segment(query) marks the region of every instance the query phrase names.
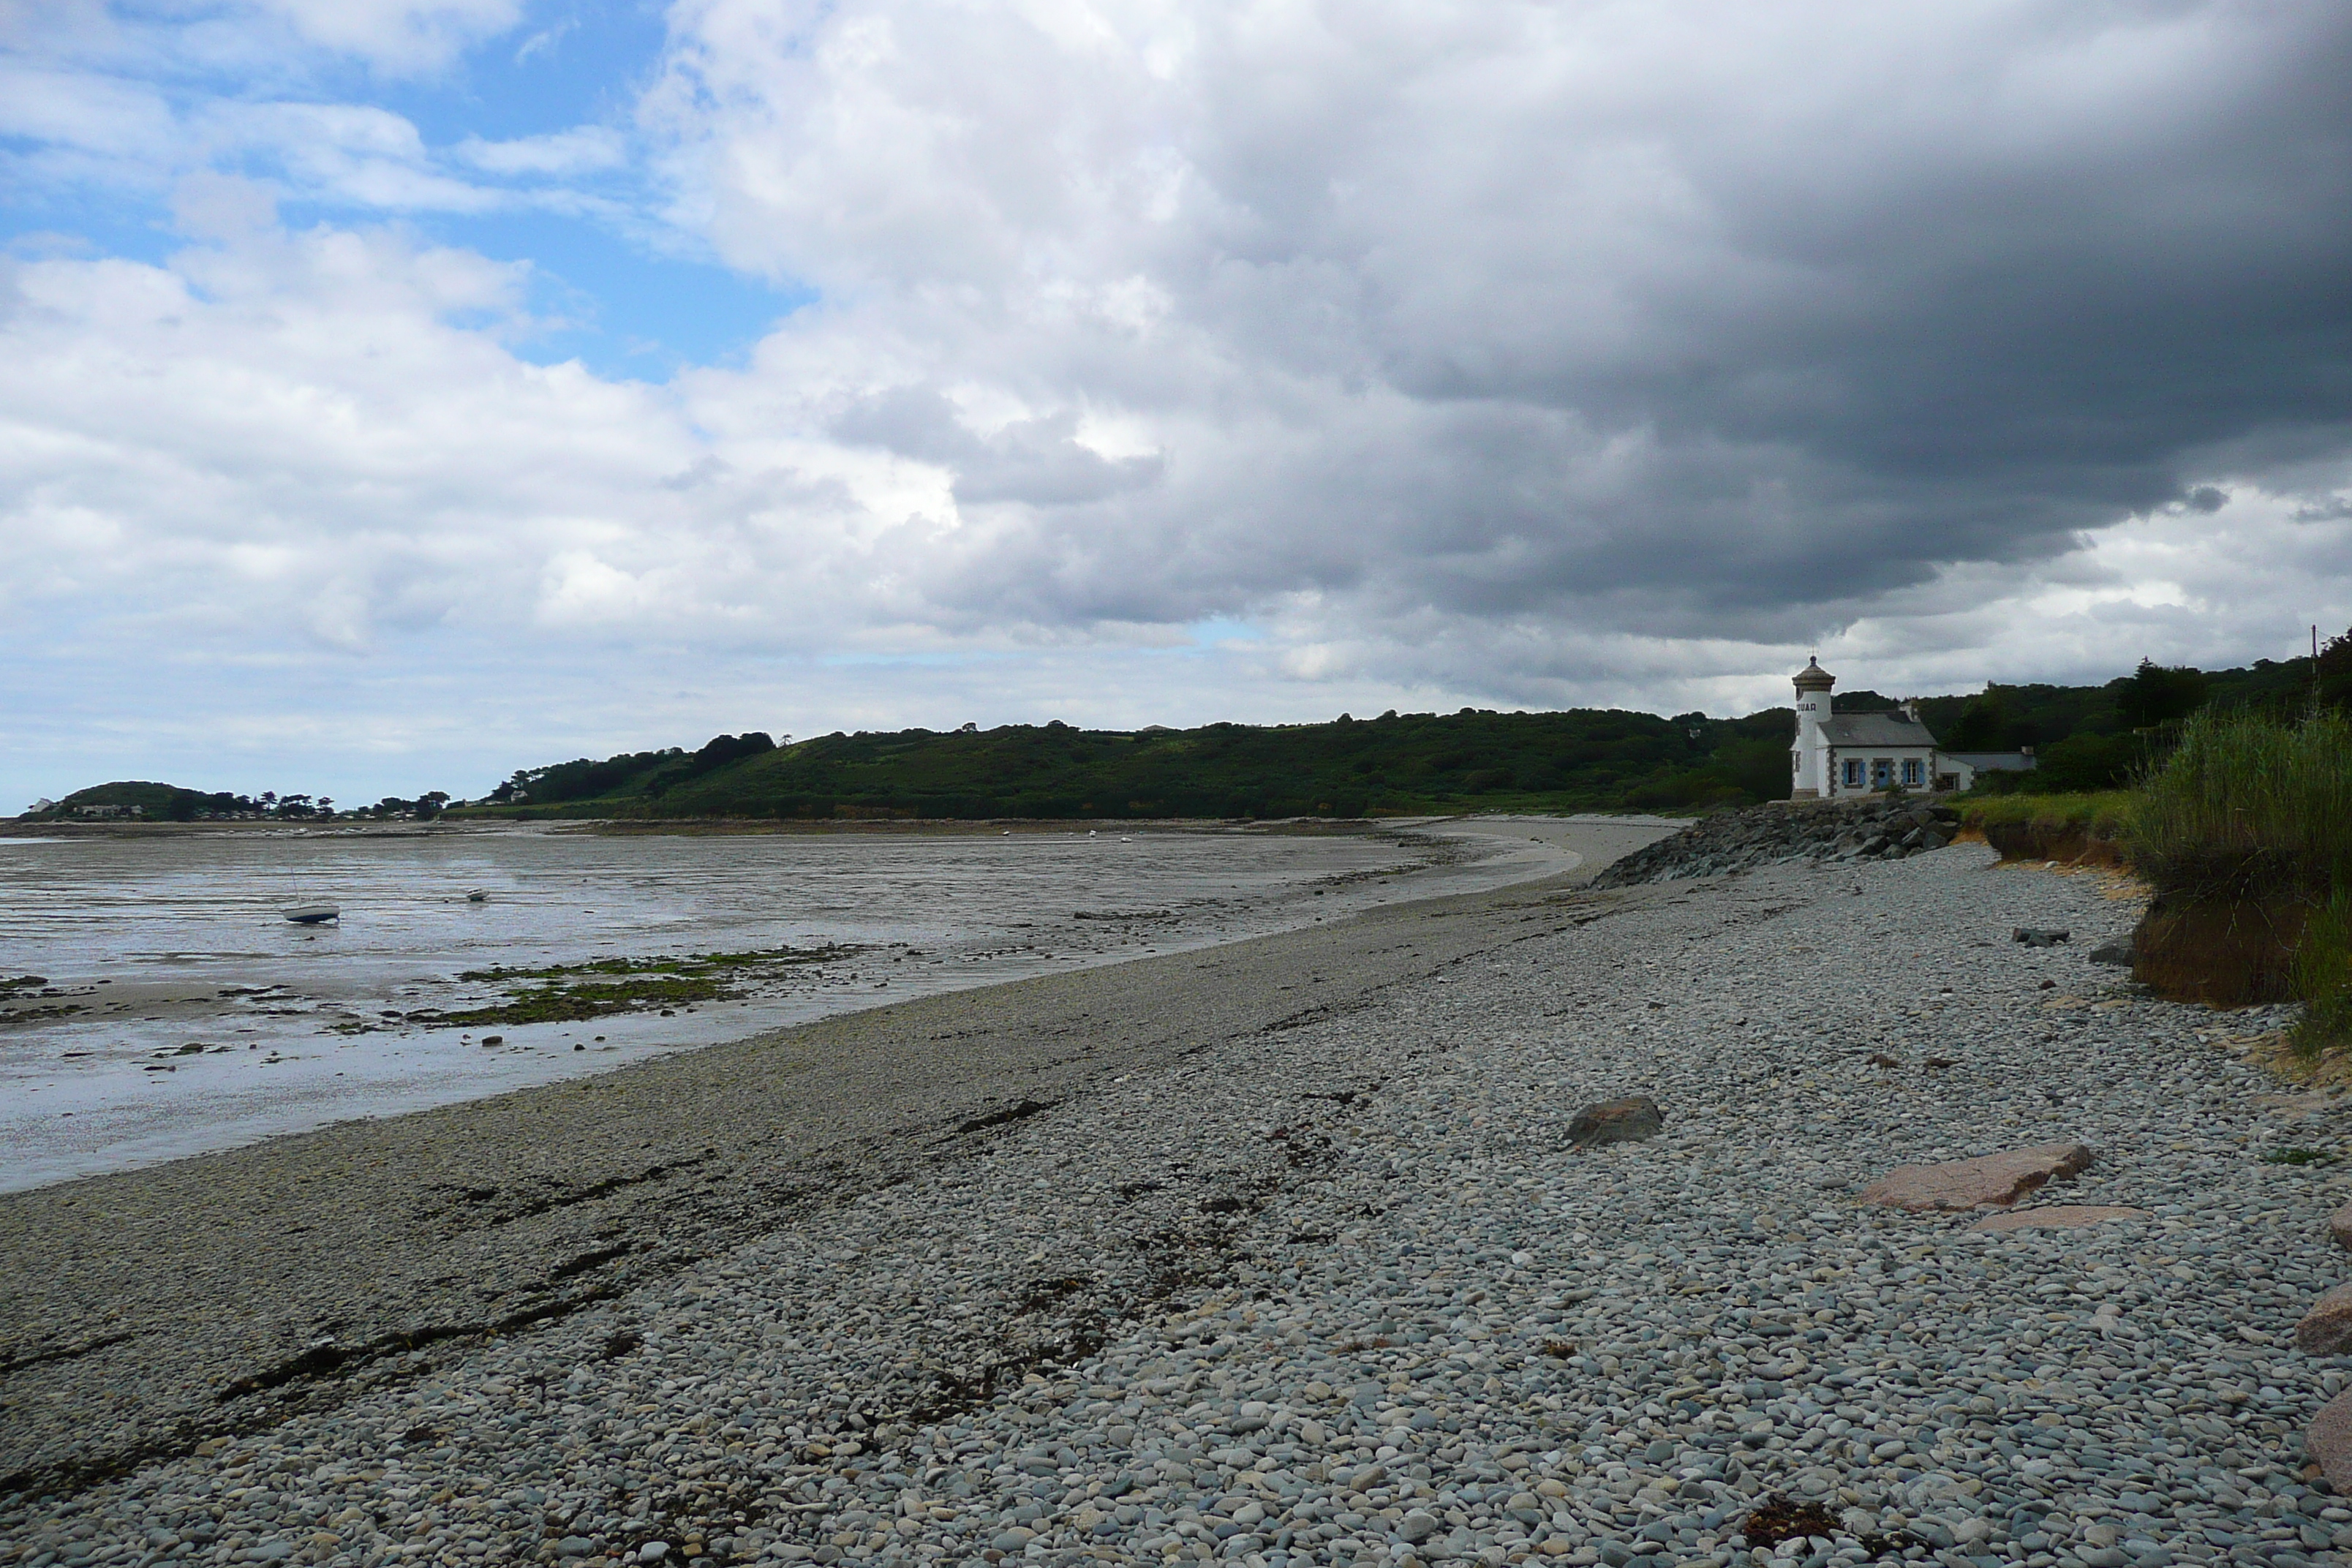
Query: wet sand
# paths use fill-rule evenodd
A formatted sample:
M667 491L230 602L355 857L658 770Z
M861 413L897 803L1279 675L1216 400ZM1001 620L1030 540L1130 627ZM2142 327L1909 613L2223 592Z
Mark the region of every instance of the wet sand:
M69 1486L420 1373L445 1342L524 1330L672 1273L694 1260L971 1150L994 1128L1135 1073L1251 1037L1380 1006L1389 986L1437 975L1466 958L1577 924L1592 899L1575 884L1664 830L1651 824L1549 822L1528 832L1582 858L1572 872L1491 892L1393 906L1286 934L878 1007L551 1086L401 1117L344 1123L262 1144L0 1197L0 1492Z
M0 943L17 968L0 977L0 1191L134 1168L367 1116L386 1117L560 1081L895 1000L1267 935L1387 902L1475 891L1573 867L1558 823L1534 818L1367 831L1363 825L1158 825L1128 834L1060 831L626 835L488 827L416 831L110 831L81 846L13 844L0 858ZM617 996L587 963L653 966L698 951L751 956L791 951L793 962L737 963L696 994ZM584 1009L510 1005L540 982L607 988ZM344 907L341 925L297 928L277 918L283 905L323 898Z

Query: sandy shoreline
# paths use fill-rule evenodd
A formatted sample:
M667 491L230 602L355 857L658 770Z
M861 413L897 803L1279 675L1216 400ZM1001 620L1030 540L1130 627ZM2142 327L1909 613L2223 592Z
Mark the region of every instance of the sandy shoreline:
M1655 827L1549 826L1552 840L1581 842L1584 862L1566 877L1481 894L1389 907L1330 926L884 1006L561 1083L406 1116L363 1121L156 1166L0 1196L0 1376L11 1417L0 1433L0 1479L67 1478L184 1447L192 1432L230 1430L414 1368L415 1346L562 1315L756 1233L779 1215L835 1202L957 1151L957 1128L1026 1104L1056 1103L1124 1075L1251 1037L1370 1005L1383 989L1517 938L1523 922L1611 858L1655 837ZM288 1368L340 1360L335 1379L270 1381Z

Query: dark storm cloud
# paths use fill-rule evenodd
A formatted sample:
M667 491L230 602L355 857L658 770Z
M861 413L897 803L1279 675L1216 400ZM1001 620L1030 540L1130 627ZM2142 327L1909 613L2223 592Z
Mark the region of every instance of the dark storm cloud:
M1184 617L1267 593L1351 593L1376 616L1418 604L1478 618L1553 611L1689 635L1788 636L1958 562L2024 563L2070 551L2081 531L2186 500L2205 510L2265 443L2296 442L2339 462L2352 430L2352 22L2345 9L2167 5L2007 7L1964 21L1924 8L1658 6L1631 45L1565 5L1536 43L1471 16L1453 34L1385 10L1283 45L1208 22L1189 74L1150 103L1186 160L1185 193L1166 216L1087 253L1053 172L970 150L956 168L959 219L992 200L1004 243L1072 246L1100 280L1135 268L1165 301L1159 335L1137 350L975 310L942 352L941 380L1008 370L1034 402L1105 395L1175 425L1165 468L1093 459L1051 414L980 441L933 391L924 418L890 436L883 408L842 425L955 468L958 500L1035 503L1024 527L994 530L991 559L954 558L930 579L943 599L1053 619ZM1096 134L1097 177L1123 153L1118 112L1076 88L1055 128ZM1024 278L994 274L982 297L1017 300ZM802 248L797 262L820 274L839 259Z

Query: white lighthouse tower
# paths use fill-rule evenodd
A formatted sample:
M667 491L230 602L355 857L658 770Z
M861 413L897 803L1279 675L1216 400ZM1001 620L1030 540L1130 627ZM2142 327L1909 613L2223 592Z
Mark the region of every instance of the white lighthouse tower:
M1792 748L1792 799L1800 800L1819 799L1833 793L1829 742L1822 728L1831 716L1834 678L1818 666L1817 658L1809 658L1808 666L1794 677L1796 720L1796 732Z

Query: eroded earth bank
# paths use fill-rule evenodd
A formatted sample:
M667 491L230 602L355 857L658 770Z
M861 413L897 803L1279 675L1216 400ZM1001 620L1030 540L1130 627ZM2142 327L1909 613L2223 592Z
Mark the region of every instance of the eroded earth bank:
M2297 1318L2347 1271L2327 1237L2344 1114L2335 1099L2284 1095L2231 1047L2277 1021L2148 1001L2089 951L2130 931L2139 906L2110 878L2003 868L1966 845L1881 864L1774 866L1733 878L1597 891L1560 882L1375 913L1338 927L885 1009L528 1094L16 1195L0 1203L5 1470L15 1474L0 1531L18 1562L831 1562L1677 1563L1920 1561L2084 1565L2341 1561L2352 1517L2307 1469L2300 1434L2346 1373L2292 1347ZM1864 1190L1895 1167L2074 1142L2093 1159L2007 1212L2099 1205L2135 1214L2071 1229L1874 1205ZM1580 1151L1568 1128L1582 1105L1647 1095L1664 1116L1655 1137ZM2015 927L2072 933L2053 946L2012 942Z

